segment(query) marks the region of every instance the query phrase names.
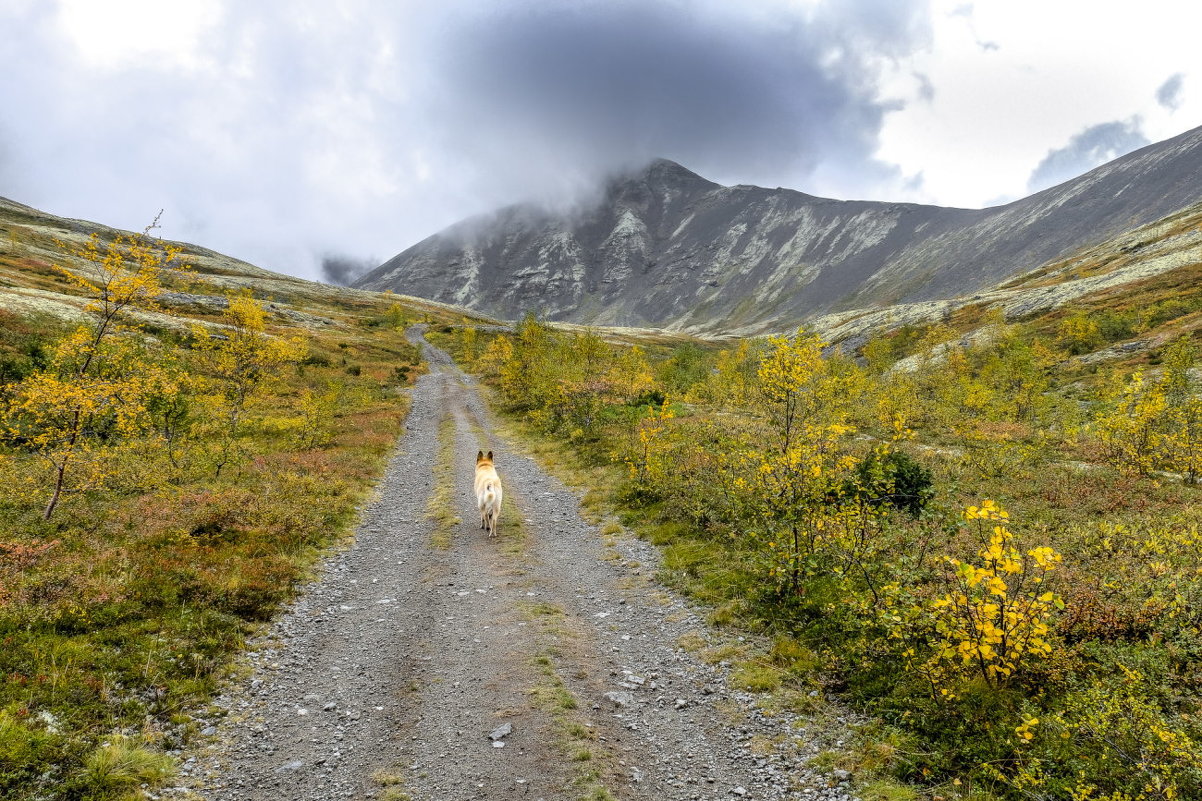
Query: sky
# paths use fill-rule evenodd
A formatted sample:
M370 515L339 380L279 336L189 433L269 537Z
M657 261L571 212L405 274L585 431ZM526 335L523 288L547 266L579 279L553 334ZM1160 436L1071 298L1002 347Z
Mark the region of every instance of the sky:
M342 282L460 219L526 200L559 208L587 202L605 178L664 156L720 183L787 187L829 198L916 202L975 208L1008 202L1075 176L1120 155L1202 125L1202 3L1176 0L634 0L0 0L0 195L57 214L140 231L162 210L160 235L206 246L279 272Z

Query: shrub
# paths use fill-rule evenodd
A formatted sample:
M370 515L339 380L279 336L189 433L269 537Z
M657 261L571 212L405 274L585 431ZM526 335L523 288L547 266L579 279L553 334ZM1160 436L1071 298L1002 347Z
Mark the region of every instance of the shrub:
M887 451L883 454L875 450L860 462L856 469L856 492L874 505L886 503L917 517L931 500L934 494L932 472L903 452L894 450Z
M979 681L990 687L1001 687L1032 660L1052 654L1052 619L1057 609L1065 607L1059 595L1048 589L1047 578L1061 563L1063 557L1047 545L1031 549L1024 555L1017 549L1014 536L1008 529L1009 514L988 499L979 506L969 506L963 516L983 542L974 563L944 556L951 573L945 576L943 591L927 604L923 614L906 616L917 623L917 631L903 632L903 638L915 634L926 641L921 649L911 648L908 652L910 666L931 683L932 691L946 698L956 697L963 682Z

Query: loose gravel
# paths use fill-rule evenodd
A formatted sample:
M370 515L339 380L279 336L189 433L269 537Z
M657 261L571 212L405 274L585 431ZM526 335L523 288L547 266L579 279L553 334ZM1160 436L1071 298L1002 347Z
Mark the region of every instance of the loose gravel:
M179 787L164 793L219 801L405 798L423 801L512 798L540 800L576 799L602 784L614 798L651 801L695 799L852 799L846 772L818 773L805 764L821 748L842 746L849 717L817 724L790 713L766 713L754 695L733 691L726 682L729 664L708 664L677 645L684 638L711 637L697 609L653 581L659 558L654 546L627 535L605 536L580 516L578 496L499 436L472 380L423 340L418 326L409 335L423 346L431 368L416 384L404 436L350 546L326 559L320 575L248 652L248 678L219 697L214 710L201 719L206 739L185 761ZM499 535L491 540L480 528L471 483L476 449L494 450L506 497ZM453 421L453 468L448 510L458 517L447 548L431 544L430 498L437 486L440 424Z

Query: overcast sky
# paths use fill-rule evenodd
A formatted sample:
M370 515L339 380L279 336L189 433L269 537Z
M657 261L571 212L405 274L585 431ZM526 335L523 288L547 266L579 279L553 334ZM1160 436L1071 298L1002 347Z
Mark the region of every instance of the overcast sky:
M1007 202L1072 177L1131 150L1202 125L1202 11L1193 0L978 0L974 2L899 0L438 0L0 0L0 195L55 213L140 230L163 208L162 235L195 242L273 269L316 279L327 256L341 273L385 259L458 219L528 198L558 204L581 196L602 177L662 155L718 182L790 187L821 196L977 207Z

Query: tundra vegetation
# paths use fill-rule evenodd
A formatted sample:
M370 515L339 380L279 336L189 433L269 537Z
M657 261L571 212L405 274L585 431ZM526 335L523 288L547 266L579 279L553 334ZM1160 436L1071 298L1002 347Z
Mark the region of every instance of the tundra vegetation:
M144 797L139 788L167 782L175 769L169 753L198 732L189 712L203 706L246 639L308 577L320 551L346 533L401 427L405 396L396 391L417 373L420 353L404 339L403 327L424 314L385 297L331 290L328 299L263 297L248 291L225 291L182 264L182 252L153 238L148 231L60 247L57 265L11 251L0 255L0 267L54 291L90 299L86 320L76 324L0 311L0 797L18 799L119 799ZM156 302L165 291L208 294L220 301L187 318L166 315ZM335 324L319 329L299 327L280 302L329 316Z
M830 758L858 775L869 796L992 799L1128 800L1202 798L1201 684L1202 560L1198 480L1202 403L1193 379L1199 349L1185 324L1154 349L1123 362L1087 363L1070 357L1106 343L1102 325L1070 310L1019 325L981 318L993 335L963 342L955 322L897 330L868 341L854 359L807 333L737 342L725 348L665 343L613 344L594 333L563 333L528 315L511 334L448 327L436 337L485 380L538 447L566 449L598 475L626 524L664 547L665 575L714 609L711 620L760 633L774 645L761 662L735 669L766 689L792 683L795 702L812 705L811 688L837 693L875 720L855 753ZM1160 325L1121 310L1133 326Z

